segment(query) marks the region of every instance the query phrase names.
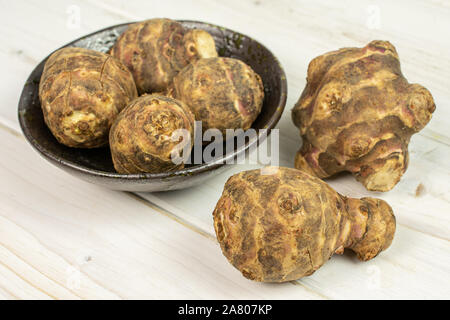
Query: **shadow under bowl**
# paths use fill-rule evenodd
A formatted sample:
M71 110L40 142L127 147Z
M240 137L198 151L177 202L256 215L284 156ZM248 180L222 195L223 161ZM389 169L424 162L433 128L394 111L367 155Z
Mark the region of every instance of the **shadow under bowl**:
M18 109L19 122L26 139L43 157L58 167L83 180L115 190L151 192L181 189L196 185L221 172L227 167L227 160L234 159L253 145L265 137L259 129L268 129L268 133L277 124L285 107L287 95L287 83L284 71L276 57L264 46L252 38L231 30L218 26L206 23L193 21L178 21L187 28L194 28L206 30L214 37L219 55L239 59L246 63L261 76L265 90L265 95L262 111L251 127L258 131L258 136L251 139L241 146L235 146L234 150L211 162L187 166L183 169L173 172L154 174L147 173L137 174L119 174L114 169L109 148L85 149L70 148L58 143L44 122L39 99L39 84L44 65L48 57L38 64L29 77L23 89L20 99ZM64 46L82 47L103 52L107 52L114 44L118 36L131 24L127 23L106 28L80 38Z

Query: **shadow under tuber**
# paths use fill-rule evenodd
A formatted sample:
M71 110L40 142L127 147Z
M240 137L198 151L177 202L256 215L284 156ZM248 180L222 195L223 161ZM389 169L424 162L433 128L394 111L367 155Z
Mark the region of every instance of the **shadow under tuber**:
M227 259L248 279L265 282L282 282L294 280L310 275L322 266L335 253L342 254L345 248L353 250L361 261L368 261L390 246L396 229L396 223L391 207L383 200L372 198L353 199L342 196L321 180L299 170L281 167L269 167L264 169L245 171L231 176L226 183L222 195L217 204L213 214L215 231L222 250Z

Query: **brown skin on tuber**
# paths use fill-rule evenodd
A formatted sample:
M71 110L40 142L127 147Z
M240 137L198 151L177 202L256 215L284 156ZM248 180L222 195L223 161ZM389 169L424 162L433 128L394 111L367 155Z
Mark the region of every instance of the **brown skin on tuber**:
M217 204L213 214L216 234L224 255L245 277L255 281L272 282L286 282L310 275L318 269L335 253L342 254L345 248L353 250L359 259L365 261L372 259L391 244L395 231L395 219L391 207L382 200L371 198L354 199L342 196L321 180L299 170L288 168L269 167L262 170L244 171L229 178L225 185L223 193Z
M173 163L172 152L176 151L179 156L181 149L186 143L190 143L189 152L192 147L194 134L194 117L187 106L180 101L162 95L154 94L152 95L144 95L135 100L122 111L110 129L110 148L114 166L117 172L126 174L135 173L156 173L173 171L183 168L183 163ZM175 141L171 138L178 129L185 129L189 136Z
M247 130L255 120L261 111L264 98L264 89L260 76L241 60L231 58L217 57L218 58L201 59L185 67L174 79L170 94L176 98L185 102L191 109L195 116L197 121L202 121L203 131L214 128L220 130L224 135L226 129L240 129Z
M108 141L108 135L110 127L119 113L129 102L137 97L136 87L131 74L125 66L113 57L103 53L82 48L69 47L61 49L52 54L46 62L40 83L39 94L45 122L58 141L66 146L81 148L93 148L105 145Z
M124 63L131 71L135 80L139 93L161 92L165 91L167 87L174 77L180 70L191 62L203 58L216 57L217 53L214 40L208 32L201 30L187 30L179 23L175 21L167 19L152 19L130 25L118 39L110 53Z
M373 41L363 48L345 48L322 55L312 60L308 68L307 84L292 113L293 122L300 130L303 140L303 145L295 160L295 167L321 178L325 178L342 171L351 171L368 190L379 191L388 191L396 185L407 168L408 160L408 144L411 136L419 131L430 121L435 105L430 92L419 84L409 84L402 74L398 55L393 45L386 41Z

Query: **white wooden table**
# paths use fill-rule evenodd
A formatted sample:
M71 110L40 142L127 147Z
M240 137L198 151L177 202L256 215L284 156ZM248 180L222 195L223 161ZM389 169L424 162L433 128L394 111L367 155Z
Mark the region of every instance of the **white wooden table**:
M106 1L0 1L0 100L0 298L37 298L41 299L88 298L247 298L255 299L450 298L450 57L450 1L440 0L360 1L271 1L267 0L139 1L122 0ZM112 191L83 182L54 167L38 156L23 138L17 122L17 103L24 82L35 65L56 48L80 36L111 25L153 17L199 20L219 24L252 36L268 46L279 58L287 73L289 92L285 113L278 126L281 131L281 165L291 166L300 142L297 131L290 119L290 110L304 87L308 62L319 54L345 46L362 46L374 39L391 40L400 54L404 74L409 80L426 86L434 96L437 107L432 120L424 130L413 137L410 146L410 166L400 183L389 193L370 193L350 176L343 176L329 181L334 188L343 194L357 197L371 195L385 199L391 204L397 217L397 231L392 247L372 261L361 263L352 255L336 256L312 276L286 284L260 284L245 279L224 258L215 239L211 214L228 176L252 166L238 165L198 187L169 193L137 194Z

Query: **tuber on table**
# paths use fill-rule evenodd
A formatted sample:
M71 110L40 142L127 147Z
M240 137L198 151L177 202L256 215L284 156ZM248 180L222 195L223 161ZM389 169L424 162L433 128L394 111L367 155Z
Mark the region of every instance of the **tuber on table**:
M133 173L155 173L175 171L184 167L184 163L174 161L173 152L182 157L188 157L189 154L183 154L184 149L190 154L194 140L194 116L183 102L164 96L156 94L144 95L131 102L119 115L110 130L110 148L114 166L117 172L126 174ZM184 129L188 135L173 139L176 132Z
M272 282L286 282L310 275L318 269L335 253L342 254L345 248L354 251L359 259L365 261L372 259L391 244L395 231L396 223L391 207L383 200L372 198L353 199L342 196L321 180L297 169L272 167L259 170L244 171L229 178L225 185L223 193L217 204L213 214L215 231L224 255L245 277L255 281Z
M161 19L152 19L130 25L118 39L111 50L111 54L120 60L129 68L133 75L138 90L140 94L158 92L164 92L173 78L180 70L191 62L203 58L216 57L217 53L214 39L208 32L196 29L188 30L183 27L180 23L169 19Z
M245 63L237 59L221 57L201 59L185 67L173 80L173 84L169 90L169 94L186 103L191 109L195 116L197 121L202 121L202 127L204 131L211 129L219 129L224 135L227 129L239 129L247 130L255 120L261 111L264 98L264 89L260 76Z
M292 117L295 124L300 130L303 140L303 144L295 159L295 167L321 178L325 178L342 171L351 171L368 190L387 191L393 188L406 170L408 163L408 144L412 135L418 132L430 121L435 106L432 96L428 90L419 84L409 84L401 72L399 58L394 46L386 41L373 41L362 48L345 48L319 56L312 60L308 67L307 84L299 100L292 111Z
M137 97L136 87L130 72L121 62L104 53L82 48L69 47L58 50L49 57L45 64L39 87L39 96L45 122L53 134L59 142L69 147L88 148L100 147L108 143L109 128L121 110L132 100Z

